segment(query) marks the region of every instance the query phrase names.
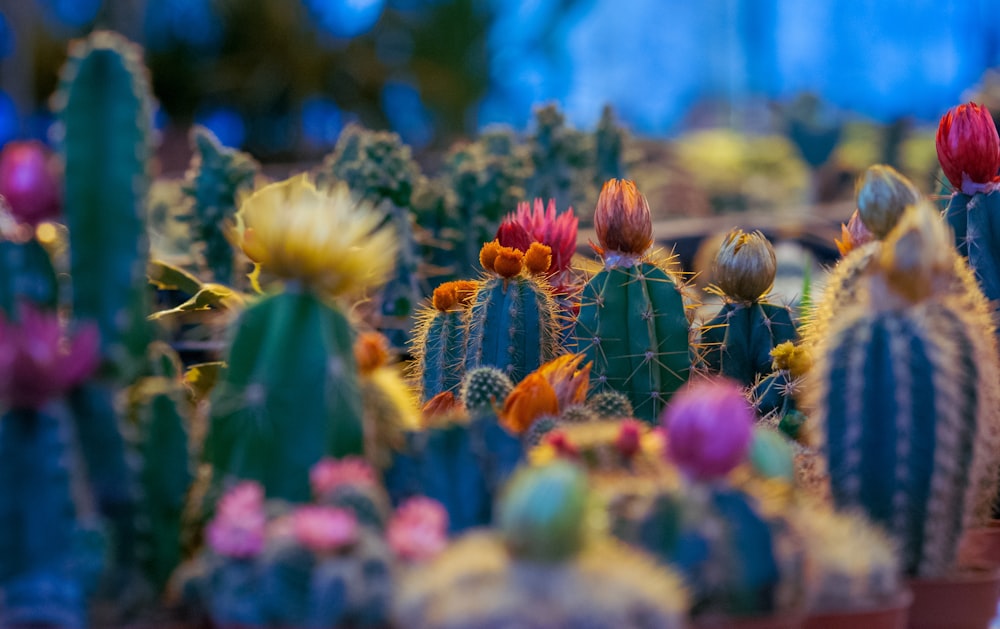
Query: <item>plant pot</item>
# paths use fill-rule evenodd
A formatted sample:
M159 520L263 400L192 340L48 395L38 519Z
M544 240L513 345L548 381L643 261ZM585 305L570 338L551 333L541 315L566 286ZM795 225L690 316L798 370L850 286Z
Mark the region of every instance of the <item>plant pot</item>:
M991 568L1000 566L1000 520L993 519L986 526L967 530L963 535L959 544L957 564L961 567L974 567Z
M689 622L690 629L803 629L804 614L796 612L770 616L732 617L720 617L716 616L694 619Z
M966 570L950 577L935 579L912 579L909 584L913 594L913 601L909 616L908 629L988 629L990 622L996 614L998 597L1000 597L1000 570L995 569Z
M906 629L910 607L913 597L909 591L904 591L892 602L881 607L859 610L853 610L837 612L826 612L811 614L807 617L803 625L803 629Z

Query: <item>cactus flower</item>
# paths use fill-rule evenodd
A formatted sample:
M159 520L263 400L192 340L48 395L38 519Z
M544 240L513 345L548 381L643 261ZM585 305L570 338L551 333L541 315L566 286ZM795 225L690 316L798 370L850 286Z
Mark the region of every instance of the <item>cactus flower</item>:
M556 392L544 375L536 371L525 377L511 392L507 397L500 415L500 422L509 431L516 434L520 434L527 430L536 419L544 415L557 415L559 407L558 397Z
M741 229L734 229L727 234L715 259L713 274L719 287L726 297L741 302L754 302L762 298L772 287L776 274L776 256L772 245L761 232L744 233Z
M246 255L269 272L284 279L299 282L320 293L332 296L358 293L383 283L395 267L398 242L392 229L383 225L385 218L368 203L355 203L346 184L341 183L331 189L318 190L305 174L263 187L244 200L236 217L235 239Z
M325 458L316 463L310 470L310 484L314 495L318 497L328 495L341 486L372 486L376 484L375 472L367 461L360 457L352 457L348 456L341 459Z
M874 235L865 225L861 218L858 210L854 210L847 224L842 224L841 229L841 239L835 239L835 243L841 256L845 256L853 250L875 239Z
M537 242L533 242L529 247L524 257L524 263L525 267L531 274L538 275L547 273L551 267L552 257L551 248L546 245Z
M457 306L464 307L470 307L478 286L478 282L466 280L460 280L443 283L434 289L432 299L433 307L437 310L444 312L452 309Z
M535 199L533 204L528 202L519 203L516 213L508 215L507 220L514 220L530 234L534 241L544 244L551 248L552 255L551 274L563 273L570 268L572 257L576 250L578 220L572 208L557 214L554 200L550 200L546 206L541 199Z
M358 370L362 374L368 374L387 364L389 360L389 352L388 341L384 335L376 332L365 332L359 335L353 346L353 351Z
M524 259L524 255L520 250L510 247L501 247L493 263L493 270L502 277L507 278L511 278L520 274L523 268Z
M442 551L447 544L448 524L448 513L438 501L419 495L404 502L396 511L387 528L387 539L390 546L399 557L406 560L420 561L432 558Z
M650 209L645 196L640 193L632 181L612 179L606 182L602 188L596 206L594 218L595 229L600 245L596 248L601 256L639 256L646 252L652 244L652 226Z
M555 393L559 409L563 409L576 404L582 404L585 400L589 386L590 374L592 363L588 362L581 367L581 364L585 357L583 354L568 354L559 357L540 366L535 372L545 378Z
M358 523L355 515L349 510L325 506L309 505L297 508L292 515L292 524L295 537L303 546L317 553L331 553L354 543L358 536Z
M797 345L791 341L786 341L775 346L771 352L773 370L787 370L792 378L801 378L812 368L812 358L808 349L802 345Z
M867 229L878 239L884 239L896 224L906 207L915 203L921 198L921 194L909 180L888 165L874 165L869 167L858 181L856 188L856 198L859 217Z
M57 315L44 312L26 305L21 311L21 323L8 322L0 314L0 402L13 408L40 410L50 399L59 397L88 377L99 365L99 332L94 325L82 326L72 338L66 338Z
M578 449L568 436L565 431L557 429L544 434L542 444L550 448L556 457L573 460L578 458L580 454Z
M968 194L982 190L984 185L994 181L1000 168L1000 139L994 122L986 107L971 102L952 108L941 118L936 138L937 155L945 175L954 188Z
M531 234L522 226L517 222L508 218L503 221L497 231L496 239L502 247L510 247L525 253L533 241Z
M489 271L494 271L495 262L500 253L501 247L498 241L495 240L490 242L484 243L480 251L480 263L484 270Z
M216 553L223 556L238 558L248 558L256 556L263 550L266 526L266 517L264 509L264 492L262 486L256 482L246 481L235 486L222 497L218 504L215 516L207 526L206 533L208 545Z
M667 432L667 456L689 478L696 480L711 480L723 477L746 458L751 440L754 414L738 383L725 378L712 378L689 383L674 395L664 412L662 420Z
M0 194L7 202L16 221L33 227L43 222L56 219L60 212L60 185L46 149L41 143L33 142L9 142L0 153Z
M448 415L454 412L461 410L462 406L460 400L458 400L452 391L444 391L439 393L426 402L421 411L422 416L426 420Z
M635 456L641 449L642 431L642 426L639 421L631 418L626 418L621 424L614 444L617 451L621 454L624 459L629 460Z

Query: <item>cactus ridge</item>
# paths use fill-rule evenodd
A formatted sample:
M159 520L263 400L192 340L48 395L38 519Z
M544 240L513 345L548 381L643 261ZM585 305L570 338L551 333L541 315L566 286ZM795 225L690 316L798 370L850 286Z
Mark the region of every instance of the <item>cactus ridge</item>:
M758 378L771 372L771 351L781 342L797 340L797 332L793 322L790 308L762 302L748 303L729 302L725 304L717 316L712 319L702 332L702 342L706 348L704 360L709 369L749 386L754 384Z
M420 394L420 399L424 402L445 391L457 392L461 384L463 375L463 366L467 349L469 314L468 309L440 311L432 307L425 307L418 312L416 326L411 345L412 360L410 375L417 384Z

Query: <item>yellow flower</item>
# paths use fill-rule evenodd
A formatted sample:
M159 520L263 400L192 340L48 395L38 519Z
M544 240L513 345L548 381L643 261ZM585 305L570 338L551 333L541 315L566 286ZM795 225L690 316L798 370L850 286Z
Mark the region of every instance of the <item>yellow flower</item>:
M393 229L380 226L385 218L368 204L354 202L346 185L341 183L328 190L319 190L304 174L259 189L244 200L236 217L235 239L246 255L267 271L286 280L299 281L311 289L329 296L337 296L357 293L382 284L394 267L398 245Z

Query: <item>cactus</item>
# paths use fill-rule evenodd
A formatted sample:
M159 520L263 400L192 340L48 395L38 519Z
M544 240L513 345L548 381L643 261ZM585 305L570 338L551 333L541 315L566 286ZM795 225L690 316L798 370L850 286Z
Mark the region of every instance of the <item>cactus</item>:
M686 381L690 368L689 326L679 276L665 266L651 260L646 254L652 242L651 221L648 204L632 183L612 180L606 183L597 206L595 222L605 268L591 278L583 290L574 336L579 348L593 364L592 382L599 391L616 390L628 396L637 417L652 423L674 391Z
M322 193L301 176L262 188L246 200L237 216L243 250L266 271L288 280L285 291L267 295L243 311L229 350L228 367L213 391L211 419L204 450L205 460L213 464L213 485L217 488L230 477L259 480L270 496L302 501L308 498L308 469L324 455L340 456L364 452L362 406L354 350L354 330L336 300L379 284L393 267L394 238L391 230L380 228L381 216L367 205L354 203L345 185Z
M570 464L561 462L545 467L525 470L513 481L499 507L502 533L476 532L462 537L434 560L402 580L394 617L402 624L419 629L515 626L582 626L598 628L682 627L686 608L686 595L678 579L669 569L657 566L642 555L606 539L591 535L585 514L589 501L585 475Z
M148 184L147 161L150 153L151 98L140 49L114 33L99 31L71 47L54 102L63 130L61 148L65 163L64 211L69 233L73 312L76 318L95 321L100 327L103 356L122 382L128 382L140 369L151 334L146 318L149 308L145 277L148 248L144 225Z
M796 345L789 340L776 346L771 352L771 373L765 376L760 376L749 391L749 396L758 414L763 422L780 428L790 439L801 439L801 414L798 408L797 398L804 387L805 377L812 365L811 353L805 344Z
M426 401L443 392L456 392L461 383L468 335L469 307L477 285L473 282L451 282L440 285L434 292L431 307L422 309L416 317L418 323L413 336L412 351L414 358L413 374L419 386L421 400Z
M564 114L553 103L535 109L535 129L528 141L534 172L525 185L528 198L554 199L558 208L581 204L586 199L590 182L585 174L593 171L597 155L594 149L593 138L582 132L567 126ZM606 144L602 149L607 150Z
M527 253L508 247L502 247L495 241L482 246L481 261L488 274L472 299L465 364L467 369L488 364L502 370L515 382L557 355L560 326L549 286L541 275L548 269L552 251L546 246L534 242Z
M770 242L759 232L746 234L737 228L726 235L716 259L713 275L718 283L718 292L723 296L724 304L719 313L702 328L702 344L705 349L704 360L709 370L732 378L746 386L751 386L771 371L771 352L778 344L796 339L796 329L792 321L790 308L764 301L773 284L776 270L776 258Z
M234 273L235 254L232 246L224 231L237 210L238 195L252 189L255 177L259 170L259 165L247 154L222 146L212 132L203 127L195 126L191 133L191 143L195 153L186 176L183 191L193 202L193 213L189 218L196 239L205 245L202 254L212 281L236 287L238 278Z
M0 276L0 312L12 320L18 318L19 302L27 302L36 306L54 310L57 304L59 295L59 286L56 273L49 253L34 235L22 240L0 230L0 266L5 270Z
M922 202L908 209L882 248L881 255L865 277L859 307L844 311L828 340L818 348L815 386L808 390L828 460L832 496L839 507L862 507L873 521L885 527L900 546L903 569L908 575L929 576L940 575L951 569L961 529L987 517L996 491L997 467L998 360L992 322L981 294L977 300L964 279L955 275L957 256L951 246L950 232L929 203Z
M587 402L587 406L601 419L610 419L633 416L633 408L627 396L616 391L609 390L597 394L591 397Z
M494 367L485 366L472 369L468 371L462 381L461 390L461 401L472 417L492 413L496 407L501 407L513 388L513 384L508 376L502 371Z
M602 109L602 113L595 132L595 148L596 154L593 184L596 189L600 189L604 182L610 179L621 179L625 177L624 146L626 134L624 130L615 123L614 113L610 105L605 105Z

